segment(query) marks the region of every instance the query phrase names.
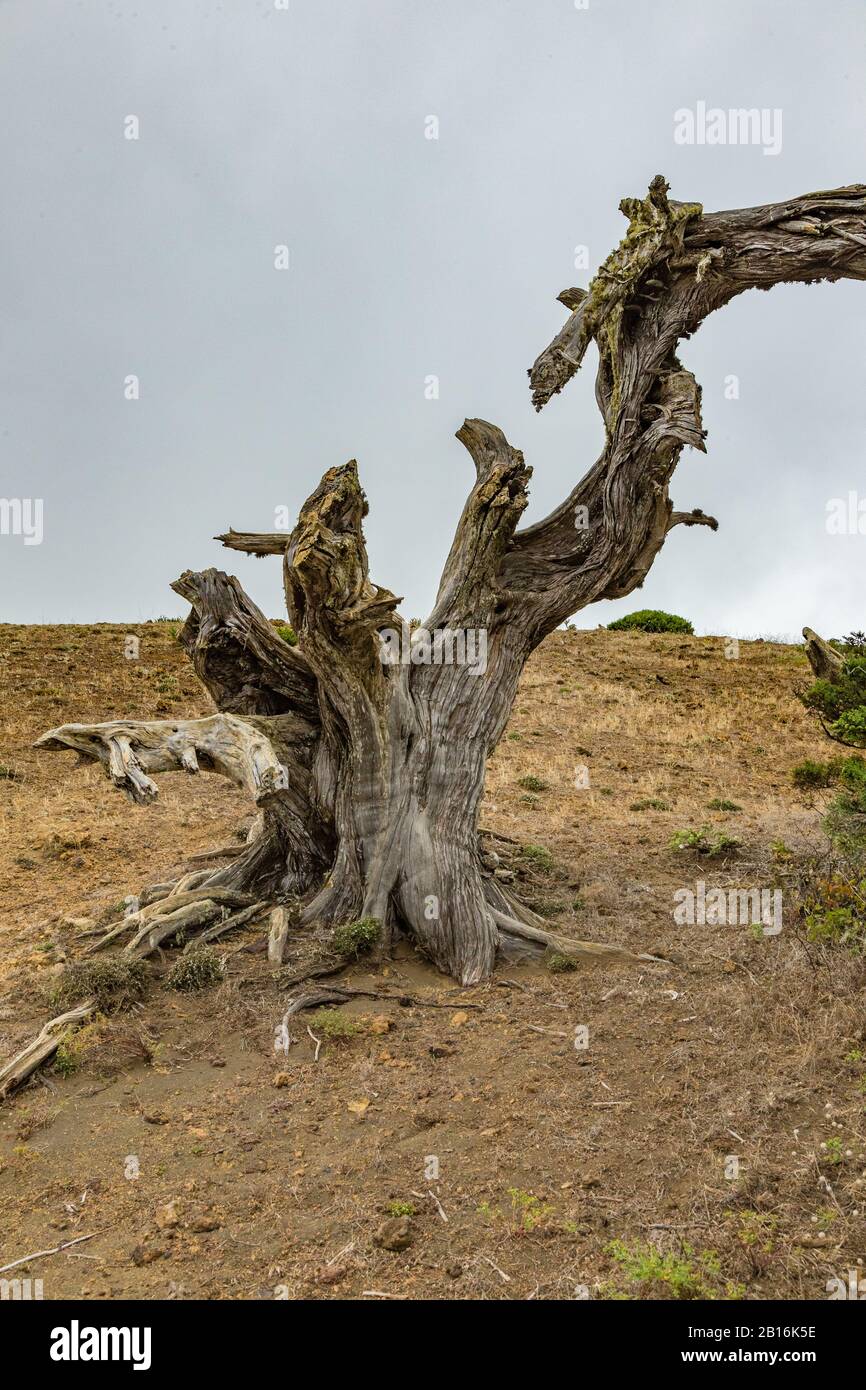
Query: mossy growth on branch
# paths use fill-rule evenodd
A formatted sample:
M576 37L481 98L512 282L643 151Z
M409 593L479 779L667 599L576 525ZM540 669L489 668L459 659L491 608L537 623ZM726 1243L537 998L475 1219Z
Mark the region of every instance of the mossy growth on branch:
M579 347L581 354L593 337L597 341L600 353L610 369L612 382L612 413L615 417L618 398L618 373L617 364L624 307L636 292L639 282L652 268L659 266L682 249L685 230L690 221L703 215L701 203L671 204L667 196L669 185L660 174L652 180L646 198L623 198L619 209L629 220L628 230L617 248L609 255L592 280L584 303Z

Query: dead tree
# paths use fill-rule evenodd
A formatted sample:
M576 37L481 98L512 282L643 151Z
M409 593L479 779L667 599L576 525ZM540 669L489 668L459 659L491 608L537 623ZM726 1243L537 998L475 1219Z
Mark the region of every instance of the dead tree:
M490 976L498 950L556 940L483 861L477 819L487 760L506 727L523 664L545 636L586 604L622 597L640 586L672 527L718 524L701 511L674 511L668 489L684 444L704 451L699 387L676 350L710 313L743 292L789 282L866 278L866 185L813 193L774 205L716 213L669 199L667 182L658 175L645 198L622 201L628 232L585 290L568 289L559 296L570 317L528 373L538 410L576 374L591 343L598 349L596 396L606 431L601 456L547 519L520 530L531 470L497 427L468 419L456 434L473 459L476 475L448 554L433 612L407 649L395 595L370 580L362 526L367 507L354 461L329 470L304 505L291 535L230 532L220 538L227 548L255 556L282 556L287 610L299 647L286 646L234 579L216 570L184 574L172 587L193 606L180 638L219 712L201 720L67 725L43 735L37 747L74 750L105 765L112 781L138 802L157 794L149 774L171 768L221 771L248 791L261 812L257 834L241 856L196 884L245 891L254 899L287 892L304 898L302 922L341 923L363 916L379 919L386 941L399 929L444 970L467 984ZM465 657L470 637L486 642L486 663Z

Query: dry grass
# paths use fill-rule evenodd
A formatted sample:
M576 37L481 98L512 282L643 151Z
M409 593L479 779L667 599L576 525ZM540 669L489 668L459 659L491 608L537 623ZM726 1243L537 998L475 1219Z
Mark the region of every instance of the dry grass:
M461 992L403 949L380 974L362 962L348 971L351 982L446 1007L380 1006L388 1031L370 1033L370 1001L356 1000L344 1010L362 1024L343 1046L315 1056L303 1018L294 1020L288 1056L273 1052L286 992L263 959L228 949L228 980L202 995L180 995L157 984L134 1012L98 1022L70 1077L46 1073L0 1111L0 1214L10 1258L76 1226L78 1202L105 1233L89 1247L97 1261L55 1262L45 1296L165 1297L173 1285L196 1297L265 1297L284 1284L290 1297L347 1298L374 1287L422 1298L571 1298L578 1283L600 1292L623 1276L608 1251L610 1240L716 1250L725 1276L748 1297L824 1298L826 1280L866 1258L865 981L863 961L802 943L790 888L802 857L821 848L821 797L794 791L789 769L805 757L826 757L825 742L793 693L808 675L802 652L778 644L741 642L739 660L725 660L724 640L599 632L556 633L527 667L508 731L491 762L482 824L553 856L549 868L518 856L519 889L569 932L667 956L675 965L584 967L568 974L515 966L489 986ZM36 755L28 745L47 727L67 720L202 714L210 707L165 623L138 627L0 628L3 703L0 796L3 874L0 878L0 1051L11 1052L44 1016L41 993L76 955L84 922L102 919L131 889L181 873L189 855L227 842L250 820L251 806L220 778L163 775L155 807L130 806L94 768L76 769L71 755ZM672 894L700 878L719 886L780 885L785 893L785 931L772 940L743 926L676 925ZM738 837L743 849L710 861L669 848L674 831L703 826ZM373 1236L394 1202L414 1205L412 1246L398 1255L378 1248ZM535 1196L548 1213L536 1230L516 1223L510 1189ZM183 1218L170 1236L155 1227L155 1212L176 1198ZM213 1232L192 1229L201 1203L223 1213ZM140 663L123 660L125 633L141 637ZM141 1180L123 1180L127 1155L141 1157ZM590 1027L589 1051L574 1052L573 1029ZM439 1157L439 1182L424 1177L429 1155ZM743 1165L736 1182L724 1176L730 1154ZM444 1224L427 1192L432 1186L450 1217ZM140 1264L130 1254L141 1244L155 1255ZM575 786L577 767L589 768L589 787ZM710 810L718 798L742 809ZM671 809L630 809L651 800Z

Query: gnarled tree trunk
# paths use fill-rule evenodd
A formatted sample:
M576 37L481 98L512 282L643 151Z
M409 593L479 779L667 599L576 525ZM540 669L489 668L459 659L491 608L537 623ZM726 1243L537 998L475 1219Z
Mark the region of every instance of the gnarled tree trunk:
M486 762L506 726L524 663L543 638L581 607L638 588L674 525L718 525L701 511L674 511L667 490L684 444L704 450L699 386L677 357L677 347L710 313L743 291L791 281L866 277L866 187L857 185L765 207L705 215L699 205L670 202L665 181L657 176L646 198L622 201L629 231L588 288L559 295L571 316L529 372L538 409L576 373L591 342L599 348L596 394L607 434L602 454L562 504L542 522L518 531L531 471L497 427L469 419L458 432L477 474L447 559L433 613L412 638L397 612L398 598L370 580L362 528L366 505L354 461L329 470L303 507L292 535L230 532L219 538L229 548L257 556L282 555L287 609L299 646L286 645L233 578L215 570L184 574L173 586L193 607L180 638L221 714L202 720L65 726L42 736L39 747L73 749L104 762L113 781L138 801L156 792L147 772L203 766L224 773L248 789L261 811L256 834L242 855L198 885L304 898L302 922L341 923L365 916L380 920L386 944L394 930L406 931L441 968L467 984L490 976L498 949L556 946L576 953L619 949L558 939L491 872L479 848L478 815Z

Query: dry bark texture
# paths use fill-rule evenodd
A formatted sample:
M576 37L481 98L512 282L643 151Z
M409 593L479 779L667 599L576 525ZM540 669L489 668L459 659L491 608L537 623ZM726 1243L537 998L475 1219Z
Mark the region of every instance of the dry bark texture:
M746 290L787 282L866 278L866 186L855 185L758 208L706 214L698 204L673 202L660 175L643 198L622 200L629 230L585 291L571 288L559 295L570 316L528 374L538 410L576 374L592 342L598 350L596 396L606 431L601 456L547 519L519 531L531 470L496 426L468 419L458 432L477 473L446 561L433 612L405 655L387 634L409 635L397 613L399 598L370 579L362 526L367 507L354 461L329 470L304 505L292 534L232 532L220 537L225 547L260 557L282 555L287 613L299 640L297 649L286 645L233 578L215 570L184 574L173 586L193 607L180 638L220 713L203 720L63 726L39 740L45 748L70 748L104 763L114 783L138 801L156 795L149 772L202 766L230 777L248 790L262 813L256 837L228 866L204 877L202 887L233 889L256 899L290 894L303 900L301 924L337 924L367 915L381 921L385 946L395 930L406 932L444 970L467 984L490 976L497 953L555 948L586 955L618 948L556 939L511 893L479 848L478 815L486 762L506 726L524 664L537 643L572 614L598 599L622 597L640 585L673 526L718 524L700 510L675 511L667 491L684 445L704 450L699 385L677 357L677 347L712 311ZM273 918L270 955L278 960L285 941L284 918Z

